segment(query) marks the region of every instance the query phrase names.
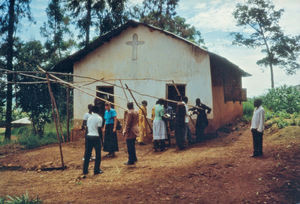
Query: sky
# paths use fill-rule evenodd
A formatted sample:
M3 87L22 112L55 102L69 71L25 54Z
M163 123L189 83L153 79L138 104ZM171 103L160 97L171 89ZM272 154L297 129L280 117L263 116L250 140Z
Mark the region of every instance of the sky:
M260 49L253 49L232 45L233 38L230 35L231 32L246 32L248 31L236 26L236 22L232 15L234 9L236 4L244 2L246 0L180 0L177 10L177 14L186 19L188 23L194 26L201 32L208 50L224 57L252 75L251 77L245 77L242 81L243 88L247 88L247 97L259 96L267 92L271 85L270 73L268 68L258 66L255 62L264 57L264 55L260 53ZM280 21L280 25L286 34L293 35L300 34L300 0L273 0L276 9L284 8L285 11ZM40 40L40 28L47 19L45 11L48 1L44 0L32 0L31 7L32 14L36 23L25 23L21 29L22 40ZM294 75L288 75L281 69L275 66L274 70L275 88L284 84L291 85L296 85L300 84L300 70ZM142 0L129 0L130 5L142 4Z

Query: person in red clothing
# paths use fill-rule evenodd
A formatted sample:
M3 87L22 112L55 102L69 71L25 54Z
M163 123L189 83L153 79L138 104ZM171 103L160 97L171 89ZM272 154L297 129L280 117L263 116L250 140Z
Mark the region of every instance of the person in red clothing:
M134 111L134 106L132 102L131 102L127 104L128 112L127 117L123 131L123 135L125 136L128 152L128 161L124 164L127 165L133 165L137 160L136 154L135 143L136 138L139 134L139 129L138 125L139 119L139 115L137 111L135 109Z

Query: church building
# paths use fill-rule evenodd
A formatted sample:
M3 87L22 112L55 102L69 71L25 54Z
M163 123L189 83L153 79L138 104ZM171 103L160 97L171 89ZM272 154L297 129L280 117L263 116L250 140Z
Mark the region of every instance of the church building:
M54 68L55 71L73 73L73 83L92 95L96 95L117 104L115 107L119 119L122 119L124 115L124 110L117 106L126 107L127 101L125 96L125 92L130 101L133 101L129 93L121 88L126 84L129 88L134 90L133 95L140 104L142 100L148 101L148 118L151 118L151 110L157 99L149 96L152 96L174 100L177 98L177 92L174 86L174 83L181 94L188 97L190 105L195 105L196 98L200 98L201 102L212 108L212 112L208 115L209 123L208 132L213 132L223 125L232 121L241 116L243 112L241 101L246 100L246 90L242 88L242 77L246 77L250 75L228 60L218 55L208 51L189 41L169 32L150 25L133 21L128 21L127 23L116 29L96 39L85 48L74 53L58 63ZM74 88L74 127L80 127L84 113L87 112L87 106L94 103L95 98ZM100 81L76 77L76 75L89 77ZM105 94L100 92L107 92L115 95L114 96ZM143 96L137 93L143 93Z

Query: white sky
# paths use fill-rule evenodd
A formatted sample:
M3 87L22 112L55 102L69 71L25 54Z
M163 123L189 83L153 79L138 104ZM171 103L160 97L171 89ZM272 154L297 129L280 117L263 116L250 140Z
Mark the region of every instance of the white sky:
M246 1L244 0L180 0L178 9L177 10L178 15L186 18L188 23L196 27L202 33L205 43L209 50L226 58L240 67L252 75L252 77L243 78L243 87L248 89L247 90L248 97L260 95L264 93L270 86L270 76L269 69L257 66L255 62L263 57L259 50L255 50L244 47L232 46L232 37L229 36L230 32L238 31L242 31L240 27L236 27L232 13L235 7L236 3ZM300 0L274 0L274 3L277 9L283 8L285 11L281 19L280 24L286 33L293 35L300 34ZM39 27L47 20L45 11L48 1L44 0L32 0L31 7L36 24L25 25L22 29L22 38L29 40L40 39ZM286 75L280 68L275 67L274 72L275 86L279 86L284 84L291 85L295 85L300 84L300 69L295 75L291 76ZM141 0L128 0L132 5L143 2Z

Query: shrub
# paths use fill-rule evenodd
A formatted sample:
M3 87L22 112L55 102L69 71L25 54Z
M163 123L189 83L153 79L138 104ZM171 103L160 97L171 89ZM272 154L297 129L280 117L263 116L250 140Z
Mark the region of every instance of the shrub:
M294 113L295 112L300 112L300 93L295 87L289 86L283 85L285 86L277 87L279 88L270 89L266 95L262 97L264 103L266 107L275 112L285 111L286 112L290 114Z
M18 141L18 143L22 145L27 149L31 149L41 146L41 144L38 136L37 136L33 134L28 134L30 135L23 135L19 136Z
M250 121L254 110L253 100L251 99L247 100L249 101L243 102L243 114L244 118L248 121L249 119Z
M7 196L8 200L4 198L0 198L0 204L41 204L42 202L38 197L38 196L34 199L29 198L29 196L27 192L25 192L27 193L20 196L9 196L9 195Z
M276 119L275 121L279 129L281 129L288 126L290 124L288 122L282 119Z

